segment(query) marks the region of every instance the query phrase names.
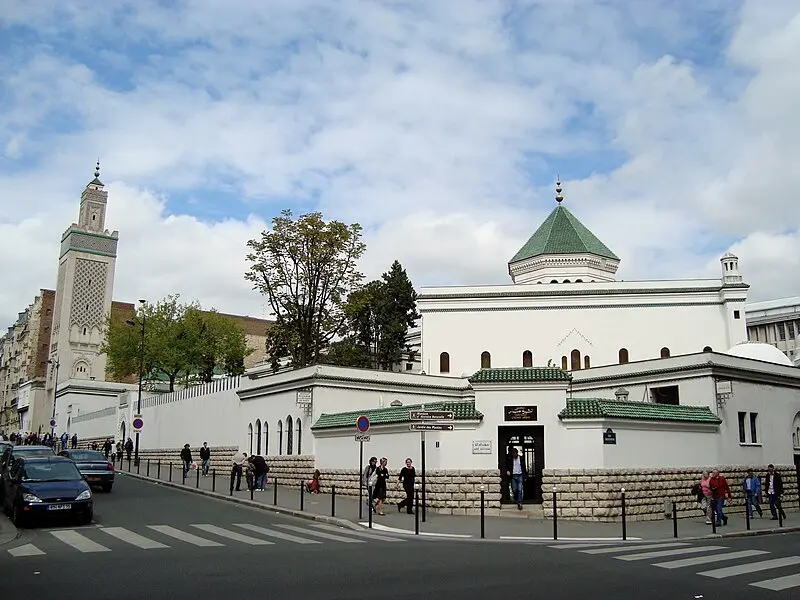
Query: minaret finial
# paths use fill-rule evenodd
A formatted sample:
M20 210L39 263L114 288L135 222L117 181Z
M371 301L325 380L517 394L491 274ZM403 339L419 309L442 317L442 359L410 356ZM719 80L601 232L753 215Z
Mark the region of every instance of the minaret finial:
M100 172L100 162L98 157L96 164L95 172L94 174L95 178L99 178Z
M557 177L556 188L556 194L555 198L558 204L559 203L560 204L563 200L564 198L562 194L562 189L560 180L560 176Z

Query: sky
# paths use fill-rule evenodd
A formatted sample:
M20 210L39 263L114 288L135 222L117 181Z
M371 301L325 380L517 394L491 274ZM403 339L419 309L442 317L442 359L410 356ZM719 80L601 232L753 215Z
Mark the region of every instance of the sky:
M225 312L268 317L267 303L245 280L247 246L283 208L363 225L367 251L360 266L369 278L378 277L397 258L417 286L510 283L506 263L555 206L553 185L560 175L567 207L621 258L618 279L675 279L721 276L719 257L728 250L738 254L751 301L800 295L800 10L797 0L645 0L633 3L626 0L272 0L268 2L192 0L90 2L82 0L0 0L0 324L10 325L42 288L55 288L60 236L78 217L78 201L99 157L109 199L107 227L120 232L114 299L155 301L171 293Z

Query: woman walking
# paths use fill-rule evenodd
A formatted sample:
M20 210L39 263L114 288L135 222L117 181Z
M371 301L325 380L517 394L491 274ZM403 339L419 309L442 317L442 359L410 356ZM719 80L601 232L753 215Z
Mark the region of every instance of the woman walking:
M711 479L709 471L704 471L700 482L701 492L703 497L701 501L701 507L703 507L706 517L706 524L712 524L713 508L713 502L711 486Z
M386 457L380 459L380 464L376 470L377 479L376 480L373 493L376 500L376 511L378 515L384 515L382 508L387 496L387 491L389 474L387 466L388 462Z

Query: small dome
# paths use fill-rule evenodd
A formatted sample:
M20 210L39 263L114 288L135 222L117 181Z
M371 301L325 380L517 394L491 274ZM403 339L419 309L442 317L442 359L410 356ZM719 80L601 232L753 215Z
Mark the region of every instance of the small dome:
M794 366L792 360L787 357L784 353L777 348L769 344L758 342L744 342L734 346L725 353L732 356L773 363L786 366Z

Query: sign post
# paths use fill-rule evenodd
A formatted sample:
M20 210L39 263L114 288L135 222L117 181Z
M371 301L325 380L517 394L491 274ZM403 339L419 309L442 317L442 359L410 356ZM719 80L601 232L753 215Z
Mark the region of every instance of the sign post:
M410 431L420 431L421 437L421 499L422 521L426 523L426 446L425 431L453 431L454 427L452 423L440 423L443 421L453 422L454 418L454 412L443 410L426 410L422 404L422 410L413 410L409 411L409 419L414 422L410 423Z
M133 419L132 424L133 428L136 433L140 433L143 428L144 423L142 418L140 417L142 416L137 416Z
M367 416L363 415L356 420L356 427L358 431L355 438L359 443L359 520L363 519L363 491L364 483L363 479L364 467L364 443L370 441L370 437L367 433L370 426L370 422ZM370 511L372 510L370 505Z

